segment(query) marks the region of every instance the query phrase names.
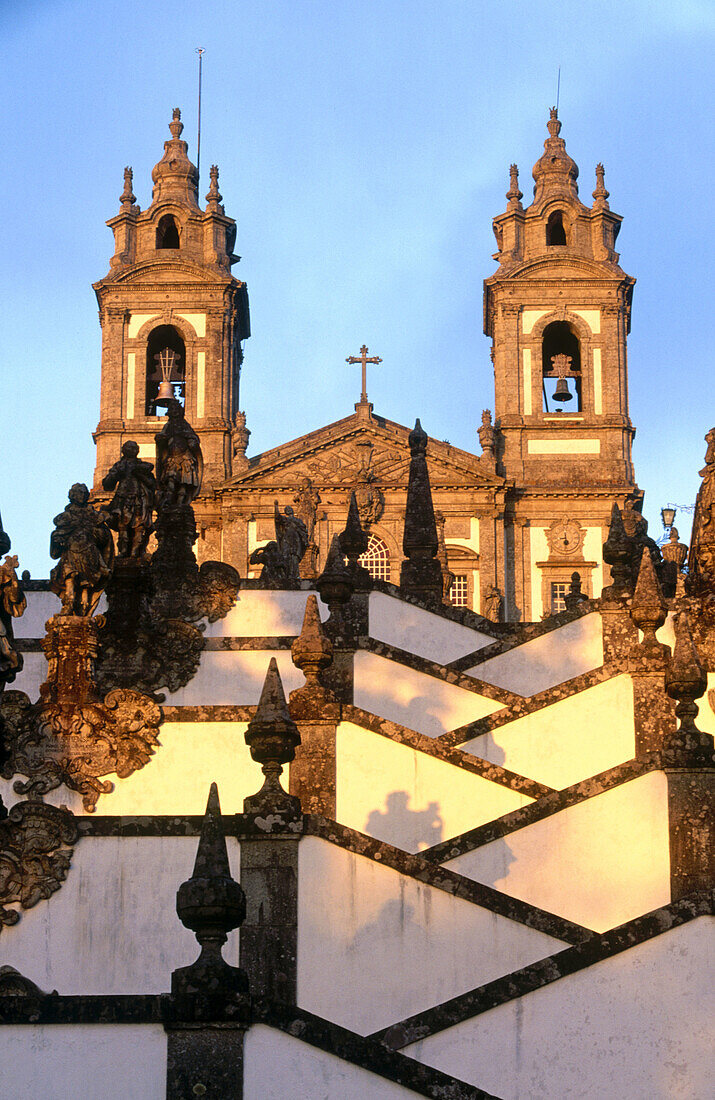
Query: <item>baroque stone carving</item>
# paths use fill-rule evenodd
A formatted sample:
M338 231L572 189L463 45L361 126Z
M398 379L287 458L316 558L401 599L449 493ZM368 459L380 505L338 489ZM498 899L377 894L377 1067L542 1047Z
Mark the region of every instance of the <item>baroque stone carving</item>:
M481 425L478 430L478 435L484 458L493 460L495 456L495 430L492 421L492 415L490 410L486 409L481 413Z
M7 756L1 772L4 777L25 776L14 783L14 790L21 795L41 796L63 784L81 795L85 811L94 812L100 794L109 793L115 785L103 777L114 774L123 779L147 764L158 744L157 730L162 718L161 709L153 700L133 689L121 688L111 691L101 700L92 676L98 647L97 622L86 618L57 615L49 620L43 645L48 659L48 678L42 686L40 703L32 704L24 693L10 690L0 700L0 713L5 731Z
M316 595L309 594L307 601L301 633L294 641L291 648L293 663L304 673L306 683L290 693L290 714L298 719L314 718L323 719L328 712L336 711L336 700L334 694L323 683L322 674L333 662L333 645L323 628L320 618Z
M632 621L644 633L640 648L642 654L649 657L656 657L670 651L656 640L656 631L666 622L667 608L648 548L644 547L641 561L641 565L630 611Z
M400 586L403 591L418 597L429 605L437 606L442 602L443 588L442 571L437 557L438 541L426 456L428 438L418 419L409 437L411 458L406 502L403 547L406 558L401 567Z
M115 490L113 498L107 509L109 526L117 532L117 552L119 558L139 558L144 554L153 528L152 517L156 487L152 464L139 459L139 448L136 442L128 441L122 445L122 457L112 466L101 483L106 491Z
M681 610L675 618L675 645L671 659L666 666L665 681L666 692L676 701L675 713L680 721L678 729L665 737L662 750L664 763L677 767L706 767L711 768L715 766L715 749L712 736L698 729L694 723L699 709L695 700L703 695L707 687L707 674L701 663L691 634L687 613Z
M161 432L156 434L156 469L159 488L158 500L160 510L172 506L190 505L200 491L203 474L203 459L198 435L186 420L183 406L173 398L167 406L168 419Z
M699 472L703 480L697 495L691 540L689 563L692 589L706 589L715 594L715 427L705 435L707 446L705 461L705 467Z
M492 584L485 592L482 603L483 609L482 615L488 620L495 623L501 621L502 598L502 594L498 587Z
M54 807L35 800L31 800L14 805L4 820L0 821L0 928L15 924L21 918L17 910L8 906L18 903L23 909L29 909L59 889L68 872L73 849L69 846L77 841L77 830L74 817L67 809ZM8 993L8 975L3 973L2 992Z
M11 540L4 530L0 518L0 554L8 555L0 566L0 692L5 684L13 682L17 674L22 670L23 662L22 655L15 649L12 620L22 615L26 608L26 600L16 573L19 564L17 556L7 554L11 547Z
M355 476L353 487L361 523L366 528L379 521L383 513L385 504L385 497L378 485L376 476L372 467L373 447L369 440L365 439L360 441L357 445L360 457L358 470Z
M300 814L300 800L286 793L280 782L283 765L292 761L295 755L295 749L301 742L300 733L289 713L277 663L274 657L270 661L258 706L245 732L245 738L253 760L261 764L265 780L260 791L244 800L244 811L265 815L271 813Z
M249 559L252 564L261 564L263 568L260 579L269 585L275 586L296 587L300 584L300 563L308 546L308 532L305 524L294 512L292 506L287 506L281 514L277 500L274 506L274 519L276 539L254 551Z
M50 542L50 557L60 560L50 573L50 589L60 596L63 616L92 616L111 573L114 551L112 536L107 523L107 513L95 511L89 503L89 491L85 484L77 483L69 491L69 505L53 520L55 527Z

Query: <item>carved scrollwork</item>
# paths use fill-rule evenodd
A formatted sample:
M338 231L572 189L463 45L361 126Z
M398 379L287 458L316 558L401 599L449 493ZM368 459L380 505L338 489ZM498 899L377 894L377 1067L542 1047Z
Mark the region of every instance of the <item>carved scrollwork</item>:
M103 703L70 704L66 703L31 704L27 696L17 691L7 692L0 701L0 716L5 728L7 756L1 775L8 779L18 774L27 778L15 780L13 787L17 794L40 797L63 784L81 795L85 811L94 812L100 794L112 792L114 784L103 777L114 774L123 779L141 768L148 762L158 744L157 729L162 719L161 708L147 696L133 690L121 688L109 692Z
M73 850L70 846L77 841L77 830L74 817L69 810L30 800L17 804L11 808L6 819L0 822L0 927L17 923L21 915L8 905L18 903L25 909L29 909L58 890L67 875Z

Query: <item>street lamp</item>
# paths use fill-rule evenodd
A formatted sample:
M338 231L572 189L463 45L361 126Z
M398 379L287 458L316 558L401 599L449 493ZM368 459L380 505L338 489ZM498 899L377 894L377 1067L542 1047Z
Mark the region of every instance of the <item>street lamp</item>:
M676 514L676 508L673 506L669 506L661 508L661 515L664 528L669 529L673 526Z

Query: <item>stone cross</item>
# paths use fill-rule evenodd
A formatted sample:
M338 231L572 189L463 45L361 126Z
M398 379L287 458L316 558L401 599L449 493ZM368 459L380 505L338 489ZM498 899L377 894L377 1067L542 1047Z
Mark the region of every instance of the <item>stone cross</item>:
M362 369L362 391L360 400L360 404L367 404L366 379L366 369L367 363L379 364L383 361L379 356L368 357L368 347L364 344L360 350L360 357L351 356L345 359L348 364L354 364L361 363Z

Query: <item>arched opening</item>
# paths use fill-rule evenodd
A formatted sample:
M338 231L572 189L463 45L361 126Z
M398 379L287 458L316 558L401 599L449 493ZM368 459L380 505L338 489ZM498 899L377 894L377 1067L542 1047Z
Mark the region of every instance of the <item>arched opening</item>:
M546 227L546 246L565 246L567 242L565 228L563 222L563 215L561 211L557 210L552 212L548 219Z
M161 218L157 226L156 233L156 249L179 249L180 245L179 232L177 224L173 215L169 214L165 214Z
M172 385L175 399L184 407L185 401L186 355L184 342L177 330L172 325L162 325L152 330L147 341L146 366L146 394L145 411L146 415L158 415L155 403L162 377L162 373L158 356L167 348L174 352L174 361L169 380Z
M358 559L360 564L368 571L373 579L390 582L390 555L387 545L376 535L370 533L367 550Z
M575 412L582 410L582 390L581 357L579 340L568 321L555 321L545 327L542 338L543 407L546 412Z

